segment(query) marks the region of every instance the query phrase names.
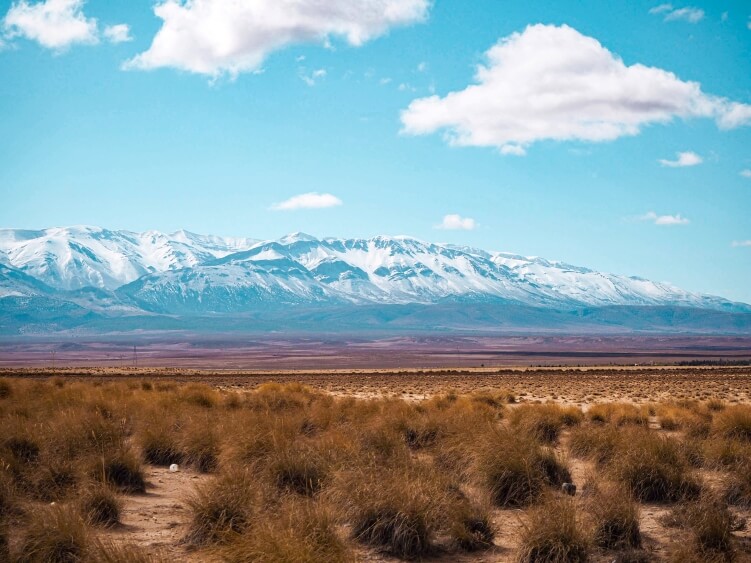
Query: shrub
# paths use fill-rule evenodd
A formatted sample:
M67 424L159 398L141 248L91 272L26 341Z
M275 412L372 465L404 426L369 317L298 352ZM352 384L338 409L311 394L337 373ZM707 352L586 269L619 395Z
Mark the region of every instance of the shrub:
M140 547L133 545L115 543L111 541L94 540L90 545L88 559L94 563L168 563L168 558L158 555L153 555L146 552Z
M584 426L583 427L572 429L569 440L569 450L571 454L577 457L587 459L591 459L601 465L608 463L614 456L620 440L620 430L609 426L603 427L594 427Z
M94 474L98 479L115 487L122 492L133 493L144 493L146 489L145 477L140 460L129 450L121 450L101 458L98 462Z
M637 548L641 546L641 538L638 505L631 500L627 491L614 487L609 487L603 490L598 490L589 503L588 507L593 523L593 538L595 545L602 548L611 549Z
M611 469L616 479L626 487L636 499L645 502L667 502L696 497L700 491L700 485L689 473L687 463L681 452L680 444L675 440L655 435L644 430L626 434L617 451L617 458L613 459Z
M21 538L18 550L20 560L29 563L68 563L82 561L86 556L89 538L85 522L79 513L71 508L57 505L49 507L41 507L33 512Z
M719 499L711 495L702 495L697 501L679 505L673 509L666 523L671 526L686 528L691 531L693 542L693 555L712 560L720 558L728 560L732 558L733 552L732 533L737 524L736 519L728 509L726 504Z
M491 547L495 536L489 508L483 505L464 503L460 503L456 509L456 513L452 515L449 534L458 548L467 551L475 551Z
M154 422L143 429L140 438L144 458L146 462L155 465L164 466L168 466L174 463L181 464L184 458L184 453L181 448L175 431L170 428L167 424Z
M242 536L222 550L223 559L231 563L284 563L288 562L313 563L342 563L353 560L348 549L336 533L333 521L327 511L308 503L289 500L281 507L281 513L275 512L274 518L259 517Z
M720 435L729 438L751 441L751 407L744 405L736 405L725 409L714 417L713 426L714 431Z
M192 465L201 472L206 473L213 472L218 468L220 449L220 443L219 438L212 424L207 420L200 422L194 422L187 427L183 435L180 448L185 454L184 458L186 462Z
M451 499L456 499L456 495L451 493L445 480L426 466L420 465L408 465L403 467L380 468L370 468L339 475L332 494L346 520L351 524L352 534L356 540L375 547L401 558L413 558L423 556L432 551L434 538L440 530L445 530L451 514Z
M122 504L120 500L113 491L104 485L98 485L90 488L84 492L83 496L79 502L80 506L80 512L88 523L95 525L106 527L110 527L119 523L122 508Z
M314 494L320 490L328 476L325 462L318 453L310 449L294 448L290 447L278 453L271 462L270 471L278 488L309 496Z
M0 379L0 400L5 399L11 397L13 393L13 389L10 382L6 379Z
M540 506L532 510L529 516L529 522L522 533L518 559L522 562L535 563L541 562L552 563L573 563L586 561L588 557L589 543L578 519L574 504L569 498L550 498Z
M187 503L192 512L192 518L185 541L191 546L201 546L225 541L244 531L249 524L255 509L257 483L252 479L249 471L235 470L219 476L212 482L205 486L198 488Z
M497 505L507 507L518 507L528 505L539 497L547 486L557 487L571 479L568 469L556 456L552 451L540 447L533 439L513 434L503 429L491 433L479 452L477 460L477 470L484 484L488 489L493 500Z

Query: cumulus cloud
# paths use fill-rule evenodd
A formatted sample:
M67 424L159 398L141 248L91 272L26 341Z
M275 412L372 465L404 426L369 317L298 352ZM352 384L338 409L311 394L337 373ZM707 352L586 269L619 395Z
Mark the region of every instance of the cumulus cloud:
M594 39L583 35L571 27L536 24L502 39L486 53L487 64L477 67L475 84L442 97L435 95L414 100L401 114L404 134L421 135L443 131L449 143L461 146L486 146L500 148L510 145L524 148L541 140L577 140L595 142L610 141L626 135L637 135L645 125L669 122L675 118L714 118L720 128L732 128L751 123L751 106L703 93L699 83L682 81L673 73L657 68L636 64L629 66Z
M130 34L130 27L126 24L118 24L116 25L106 26L104 30L104 37L110 42L115 44L119 43L132 41L132 37Z
M8 38L22 37L35 41L47 48L58 50L63 50L75 43L88 44L94 44L98 43L97 21L93 18L87 18L83 12L84 0L48 0L36 3L29 3L25 0L21 0L11 6L3 21L3 28Z
M664 14L664 21L677 21L681 20L691 23L697 23L703 19L705 15L704 10L694 7L675 8L670 4L661 4L649 10L649 14Z
M327 208L342 205L342 201L334 195L326 193L311 192L294 196L282 202L273 205L272 210L289 211L301 209L314 209Z
M695 166L702 163L703 159L697 154L688 150L687 152L678 152L675 160L659 159L658 161L662 166L669 167L688 167Z
M745 169L740 172L740 175L745 178L751 178L751 169Z
M651 211L637 218L638 220L651 222L656 225L661 226L666 226L685 225L691 222L680 214L672 215L659 215L652 211Z
M751 247L751 240L744 240L740 241L733 241L732 244L733 247Z
M149 49L127 62L124 68L147 69L169 67L215 77L224 73L235 76L239 73L257 70L270 53L291 44L315 42L326 45L332 37L341 37L353 46L358 46L388 31L391 27L423 21L426 17L430 6L430 0L257 0L251 2L232 0L166 0L155 5L154 12L163 22Z
M474 219L462 216L458 214L449 214L444 216L442 222L436 226L437 229L448 230L474 230L476 227L476 223Z

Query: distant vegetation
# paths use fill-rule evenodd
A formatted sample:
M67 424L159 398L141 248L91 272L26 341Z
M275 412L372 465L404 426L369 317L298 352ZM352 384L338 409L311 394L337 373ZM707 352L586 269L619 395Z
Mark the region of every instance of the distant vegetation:
M751 507L751 407L714 400L642 405L603 402L583 411L577 406L523 403L509 391L496 389L464 395L446 393L418 403L389 398L368 400L333 396L296 384L265 384L250 392L221 391L204 385L151 381L93 384L56 379L36 380L0 379L0 560L19 562L126 562L176 560L152 548L132 544L127 528L112 534L122 519L123 503L149 489L148 466L177 464L197 474L195 490L183 500L188 512L178 550L212 560L233 562L348 561L381 552L405 560L491 551L490 559L563 562L606 556L608 561L648 561L655 542L664 542L662 556L673 561L731 561L749 556L738 536ZM645 502L662 514L647 537L643 532ZM562 492L564 482L578 486L574 497Z

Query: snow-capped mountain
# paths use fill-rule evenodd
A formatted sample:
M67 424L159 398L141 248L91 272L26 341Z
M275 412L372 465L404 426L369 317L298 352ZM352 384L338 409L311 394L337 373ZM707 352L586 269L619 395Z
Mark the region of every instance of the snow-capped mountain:
M366 311L371 320L381 318L378 307L420 308L422 318L454 316L469 324L492 310L485 323L495 322L505 314L534 319L537 325L547 317L541 311L573 312L588 316L590 308L625 307L661 307L749 313L751 307L710 296L691 293L675 287L638 278L599 273L589 269L543 259L458 246L425 242L413 238L380 236L368 239L319 239L299 232L271 242L206 236L180 231L174 233L114 231L95 227L69 227L37 231L0 229L0 318L12 308L16 319L39 298L37 309L67 303L81 311L112 318L143 315L151 319L166 315L174 318L208 315L268 314L278 320L311 310L311 319L325 311L352 317L347 311ZM617 326L621 312L599 316ZM424 308L441 305L428 314Z
M198 235L185 231L168 234L152 231L140 233L108 230L97 227L77 226L39 230L0 229L0 256L4 255L9 264L57 289L72 290L87 287L93 287L112 290L152 272L159 272L198 265L212 259L251 247L256 241L248 239L233 239Z

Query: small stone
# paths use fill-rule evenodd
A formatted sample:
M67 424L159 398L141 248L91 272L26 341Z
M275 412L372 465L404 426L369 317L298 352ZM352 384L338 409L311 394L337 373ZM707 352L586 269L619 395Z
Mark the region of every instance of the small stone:
M563 483L561 487L562 492L570 496L574 496L576 494L577 488L575 484L571 483Z
M178 464L174 464L174 463L170 465L169 470L171 473L178 472L179 470Z

